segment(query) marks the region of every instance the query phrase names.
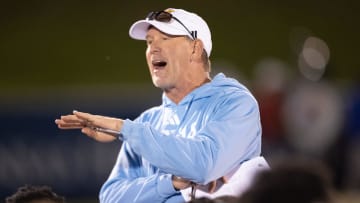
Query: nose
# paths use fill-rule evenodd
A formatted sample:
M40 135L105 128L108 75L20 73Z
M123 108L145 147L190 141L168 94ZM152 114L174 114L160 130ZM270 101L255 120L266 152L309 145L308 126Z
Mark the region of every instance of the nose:
M161 48L160 49L160 44L159 40L155 40L155 39L151 42L152 43L148 45L148 52L151 54L155 53L160 52Z

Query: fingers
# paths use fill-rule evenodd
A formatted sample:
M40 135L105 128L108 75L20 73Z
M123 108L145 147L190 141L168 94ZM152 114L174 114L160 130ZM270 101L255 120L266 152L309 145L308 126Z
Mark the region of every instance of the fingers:
M75 115L64 115L66 116L61 116L61 120L65 121L63 122L72 123L79 123L84 122L84 120L79 118Z
M86 126L97 126L109 128L107 126L104 126L104 119L105 117L97 115L95 115L83 112L75 111L74 109L73 113L75 117L76 116L79 120L84 121ZM105 124L106 125L106 121Z
M221 181L224 183L228 183L228 177L224 176L222 178L221 176Z
M87 113L81 112L74 110L73 112L74 116L78 118L80 120L86 121L90 123L92 123L96 120L94 120L94 115Z
M66 116L61 116L60 119L56 119L55 122L61 130L62 129L76 129L83 128L86 124L87 123L83 120L78 118L77 116L73 115L64 115Z
M62 129L77 129L82 128L86 126L93 125L93 120L95 119L90 119L94 116L92 115L87 113L77 112L79 111L74 111L74 114L70 115L65 115L60 117L60 119L56 119L55 122L61 130Z
M217 183L217 181L213 181L209 183L208 186L208 192L210 193L214 193L216 189ZM224 183L228 183L228 178L225 176L222 177L217 180L219 180L223 183L226 184Z
M93 115L88 113L73 111L73 115L65 115L60 117L60 119L56 119L55 122L60 129L81 129L81 132L94 139L101 142L109 142L113 141L118 138L112 135L105 132L102 132L95 130L94 131L95 127L99 127L108 129L119 130L122 124L120 119L110 119L109 117L105 117L97 115Z
M90 128L86 127L82 128L81 132L92 138L96 140L96 137L98 137L97 132Z
M177 190L181 190L187 188L191 186L191 181L187 180L177 176L172 175L172 183L175 189Z
M64 123L62 120L56 119L55 122L58 126L58 128L63 129L79 129L84 127L84 125L80 123Z
M121 119L110 117L103 116L99 115L95 115L87 113L77 111L73 111L74 115L79 119L85 122L86 126L92 126L110 129L118 131L121 129L123 122L123 120Z
M215 191L216 185L216 181L213 181L209 183L208 188L209 193L213 193Z

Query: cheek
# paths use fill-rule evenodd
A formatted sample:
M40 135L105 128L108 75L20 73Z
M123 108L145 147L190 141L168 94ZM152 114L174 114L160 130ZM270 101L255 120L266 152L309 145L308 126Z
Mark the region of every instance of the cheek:
M184 60L189 59L190 55L191 57L192 52L192 48L186 44L183 44L185 45L179 47L176 49L176 53L179 59L180 60Z
M147 49L145 53L145 56L148 67L150 68L151 63L150 59L150 55L148 49Z
M149 54L150 52L148 47L145 52L146 61L147 60L148 60L150 55Z
M174 65L182 67L183 66L187 66L189 61L189 57L190 55L186 52L188 51L182 48L184 47L180 48L173 52L173 56L175 56L171 59L174 61L172 61Z

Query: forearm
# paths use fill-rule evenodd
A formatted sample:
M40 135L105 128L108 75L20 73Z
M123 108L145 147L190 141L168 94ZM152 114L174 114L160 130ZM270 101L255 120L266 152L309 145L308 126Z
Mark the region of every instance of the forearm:
M154 165L162 169L167 173L173 174L195 182L205 184L224 175L232 169L238 164L251 157L253 153L251 143L258 143L252 139L244 139L241 135L228 132L225 129L214 126L203 132L193 138L189 138L165 136L148 126L143 126L140 124L130 123L130 129L126 129L126 133L130 133L128 141L134 150ZM254 135L248 137L253 137L257 140L257 127L250 127L250 131L245 133ZM245 130L240 128L238 132L242 132ZM244 123L252 121L241 121ZM220 122L216 125L222 125ZM238 122L235 119L234 123Z
M135 202L139 203L144 202L144 203L153 202L165 202L169 198L174 195L178 193L173 187L171 179L171 175L165 174L160 175L155 173L154 175L146 177L142 177L131 180L127 179L122 179L117 177L111 178L105 183L101 189L99 197L101 203L126 202Z

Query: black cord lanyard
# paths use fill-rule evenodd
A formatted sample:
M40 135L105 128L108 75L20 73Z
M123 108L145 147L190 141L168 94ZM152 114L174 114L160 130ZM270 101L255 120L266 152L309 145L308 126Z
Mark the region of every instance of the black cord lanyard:
M196 183L191 182L191 189L190 198L191 200L195 200L196 190L197 189L196 186L197 186Z

